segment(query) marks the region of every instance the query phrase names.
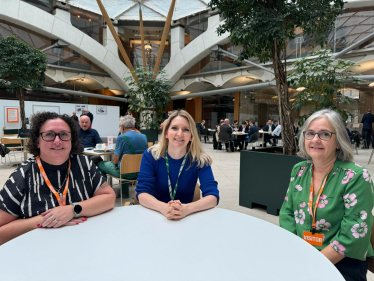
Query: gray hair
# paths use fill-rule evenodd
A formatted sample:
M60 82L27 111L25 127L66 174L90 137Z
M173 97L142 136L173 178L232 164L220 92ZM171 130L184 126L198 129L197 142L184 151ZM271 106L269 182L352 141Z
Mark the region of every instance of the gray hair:
M330 122L331 126L335 129L337 147L340 147L336 151L336 155L338 160L345 162L349 162L353 161L353 151L351 143L343 120L341 115L335 111L330 109L324 109L318 111L314 113L307 119L302 128L301 131L299 143L300 151L298 154L301 158L310 159L312 158L307 154L306 150L305 145L304 131L308 130L309 127L312 121L322 118L326 118Z
M124 128L128 128L132 129L135 128L135 118L130 115L124 115L126 116L121 116L119 119L119 124L120 126L124 126Z

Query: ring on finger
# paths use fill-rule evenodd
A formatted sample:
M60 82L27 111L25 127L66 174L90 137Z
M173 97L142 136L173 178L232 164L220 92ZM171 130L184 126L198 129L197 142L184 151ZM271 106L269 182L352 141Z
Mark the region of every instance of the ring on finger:
M56 220L53 216L52 214L51 217L52 221L56 221Z

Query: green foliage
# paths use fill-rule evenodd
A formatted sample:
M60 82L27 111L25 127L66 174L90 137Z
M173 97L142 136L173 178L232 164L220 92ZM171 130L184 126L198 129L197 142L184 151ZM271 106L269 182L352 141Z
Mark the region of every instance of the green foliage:
M126 93L129 97L130 101L129 109L138 112L141 116L141 120L137 120L138 124L143 124L146 129L159 129L160 125L163 121L163 111L169 104L170 99L169 94L171 91L172 86L165 76L165 74L162 70L157 77L153 78L153 72L146 71L142 68L136 68L135 72L139 80L138 84L131 75L123 80L131 87Z
M304 58L295 61L293 65L294 69L293 73L288 75L288 83L291 88L305 88L296 95L292 108L298 110L305 106L313 105L314 109L308 115L300 116L299 122L300 126L306 118L316 111L325 108L330 108L338 111L342 115L344 119L347 119L349 114L347 110L338 107L341 104L349 104L357 101L344 95L340 90L344 88L346 80L350 79L355 83L362 83L365 81L352 77L358 75L354 72L348 69L358 65L352 61L340 59L335 59L331 57L331 51L321 50L312 54L317 58L310 59Z
M11 82L4 86L4 81L0 81L0 87L6 87L6 91L13 93L18 92L23 88L31 88L35 90L42 90L44 85L47 62L46 55L41 51L31 47L23 42L17 41L17 37L13 36L4 39L0 39L0 79Z
M275 41L282 42L282 48L287 40L295 39L295 32L296 28L301 28L304 34L310 36L314 44L325 45L327 38L326 36L334 25L335 18L343 12L344 0L234 0L211 0L209 6L218 8L225 20L216 31L220 35L226 32L230 33L230 43L236 45L242 44L243 49L239 57L242 59L247 59L254 56L259 58L261 62L265 62L273 58L271 52Z

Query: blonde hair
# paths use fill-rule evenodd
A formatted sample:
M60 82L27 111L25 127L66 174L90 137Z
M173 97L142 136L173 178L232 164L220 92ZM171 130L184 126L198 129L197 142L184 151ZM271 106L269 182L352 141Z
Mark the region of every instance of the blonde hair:
M165 134L169 128L172 121L175 117L180 116L186 118L188 122L190 127L190 131L192 135L192 140L188 143L187 148L187 153L190 160L191 166L193 162L197 162L197 166L201 168L207 165L211 165L212 161L211 157L206 154L203 149L199 138L194 120L189 113L184 110L178 110L174 111L164 123L161 139L159 143L148 149L152 154L155 160L161 159L159 158L164 156L166 150L168 146L168 140L165 136Z

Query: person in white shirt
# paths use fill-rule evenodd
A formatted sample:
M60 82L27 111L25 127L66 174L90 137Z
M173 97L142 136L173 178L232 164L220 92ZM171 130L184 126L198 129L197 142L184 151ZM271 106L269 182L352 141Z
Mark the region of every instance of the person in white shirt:
M281 125L278 125L272 133L272 136L273 142L272 146L275 146L276 144L276 139L279 139L281 134Z

